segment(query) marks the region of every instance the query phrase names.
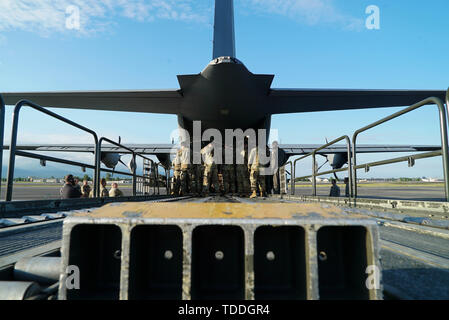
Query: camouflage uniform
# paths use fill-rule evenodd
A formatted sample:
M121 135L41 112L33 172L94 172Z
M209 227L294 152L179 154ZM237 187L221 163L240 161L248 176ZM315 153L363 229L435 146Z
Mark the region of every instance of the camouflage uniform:
M214 186L215 192L219 192L218 175L217 165L215 163L213 157L213 144L209 144L201 150L202 155L204 155L204 166L203 189L203 193L208 194L212 183Z
M89 196L91 192L92 188L88 184L86 185L81 186L82 196L80 197L85 198L89 198Z
M100 197L109 197L109 192L107 188L102 186L101 184L100 187ZM90 193L90 198L93 198L94 196L94 190L92 189Z
M250 181L252 194L251 197L255 197L258 187L260 192L260 196L264 196L266 191L265 176L260 174L260 170L262 167L259 160L259 152L258 154L259 149L256 147L251 150L248 160L248 168L250 171Z
M244 160L244 164L236 164L235 168L236 172L236 176L238 193L242 196L248 195L250 191L249 177L248 170L247 165L248 167L248 158L246 150L242 150L240 154L242 155Z
M236 192L235 175L235 169L233 164L224 164L222 167L223 183L224 187L223 189L226 194L230 193L234 194Z
M180 157L181 159L181 153L179 149L172 163L173 171L173 186L172 195L176 195L176 196L180 194L181 180L181 162Z
M182 146L180 150L181 152L181 173L180 177L181 191L182 195L184 195L188 193L188 189L190 166L190 150L188 147Z
M189 174L189 178L190 186L189 184L190 192L196 194L200 194L202 190L202 179L203 173L202 171L203 169L201 164L192 164L190 167Z
M123 197L124 195L122 191L117 188L111 188L109 192L109 197Z

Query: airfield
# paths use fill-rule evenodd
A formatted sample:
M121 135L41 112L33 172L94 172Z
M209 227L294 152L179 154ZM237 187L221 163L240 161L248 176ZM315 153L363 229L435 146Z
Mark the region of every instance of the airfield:
M370 182L358 182L358 196L363 198L384 199L395 199L425 201L445 201L444 196L444 184L440 183L416 182L412 183L390 182L386 183ZM14 183L13 201L27 200L59 199L59 191L62 185L60 184L21 182L23 183ZM297 183L295 186L295 195L312 195L312 185L309 183ZM317 186L317 196L329 196L330 183L319 183ZM122 190L125 196L132 196L132 184L120 184L118 189ZM1 199L5 199L6 185L2 183L1 194ZM338 183L341 191L341 196L344 196L345 186L343 183ZM166 193L165 188L161 187L159 191L162 196ZM106 188L110 189L110 182ZM155 190L151 190L152 195Z
M437 183L417 182L412 183L392 182L358 182L358 197L364 198L383 199L397 199L406 200L429 201L445 201L444 183ZM297 183L295 186L295 195L312 195L312 187L311 183ZM317 183L317 196L329 196L330 187L330 183L321 184ZM345 189L345 185L341 183L337 183L340 188L341 196L344 196Z

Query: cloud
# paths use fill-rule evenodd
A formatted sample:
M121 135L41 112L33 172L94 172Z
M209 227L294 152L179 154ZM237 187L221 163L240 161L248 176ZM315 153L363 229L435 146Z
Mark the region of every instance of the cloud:
M182 21L190 21L205 22L206 18L202 11L198 12L192 7L193 0L68 0L0 0L0 31L20 30L37 32L45 36L55 32L61 33L76 30L83 34L88 34L105 30L118 17L123 17L139 21L151 21L155 19L166 19ZM76 19L79 12L79 28L68 27L67 19Z
M54 33L63 33L74 32L78 35L87 35L105 31L115 24L116 18L125 18L142 22L152 21L159 19L204 23L208 23L212 16L213 0L204 1L186 0L0 0L0 32L19 30L36 32L44 36L48 36ZM333 25L337 24L346 29L360 29L363 24L363 20L342 13L337 9L333 0L237 0L254 12L283 15L309 25L328 24ZM73 29L73 18L80 22Z
M356 18L342 13L338 10L333 0L241 0L244 5L248 6L257 11L281 15L291 18L311 26L322 24L333 25L337 24L345 29L352 30L363 28L363 18Z

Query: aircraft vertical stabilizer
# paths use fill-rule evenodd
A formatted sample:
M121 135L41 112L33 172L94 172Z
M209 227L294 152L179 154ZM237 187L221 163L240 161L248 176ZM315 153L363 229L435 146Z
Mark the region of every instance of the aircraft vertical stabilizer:
M224 56L236 57L235 50L235 41L234 18L234 9L233 0L215 0L215 11L214 34L213 59Z

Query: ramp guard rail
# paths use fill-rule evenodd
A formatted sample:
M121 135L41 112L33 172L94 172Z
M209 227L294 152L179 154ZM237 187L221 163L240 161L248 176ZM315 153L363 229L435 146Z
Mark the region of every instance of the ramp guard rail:
M442 151L434 151L430 152L400 157L391 159L372 162L356 166L356 169L364 169L367 173L371 167L379 166L389 164L408 161L410 166L414 166L414 160L422 159L440 156L442 155ZM330 170L321 172L316 174L316 176L326 175L329 174L346 171L348 168L342 168L340 169ZM307 175L309 176L303 176L295 179L304 179L313 177L313 175Z
M15 162L16 151L17 146L18 124L19 119L20 111L22 107L27 106L32 108L38 111L68 124L92 135L95 143L95 163L97 163L97 160L100 156L100 152L97 134L93 131L68 119L46 109L30 101L24 100L20 100L16 105L14 109L13 115L13 119L11 135L9 164L8 168L7 189L5 200L10 202L12 199L13 185ZM98 196L99 189L97 188L99 172L95 168L94 189L94 196Z
M448 139L447 130L446 113L447 111L441 99L435 97L431 97L402 110L355 131L352 138L353 144L353 183L355 190L354 196L357 197L357 160L356 156L357 144L357 138L359 134L403 115L426 105L433 104L437 105L439 110L440 128L441 141L444 176L446 201L449 201L449 189L448 185L449 181L449 170L448 147Z
M351 199L353 196L353 185L351 177L352 176L351 171L351 144L350 139L346 134L316 149L312 152L299 158L294 161L293 167L291 187L291 194L294 195L295 193L294 182L295 184L296 166L297 162L310 156L312 156L312 176L300 177L303 178L307 178L312 177L313 195L315 197L317 193L316 182L316 177L325 174L344 171L348 171L350 195ZM347 148L348 163L348 167L346 168L339 169L326 172L318 173L316 171L316 154L317 152L337 143L343 140L346 140Z
M353 135L353 146L351 151L351 143L348 136L343 136L321 147L316 149L312 152L297 159L293 163L291 182L291 194L294 195L295 193L294 183L296 179L296 163L301 160L313 155L312 175L300 177L298 179L312 178L313 192L313 196L316 196L316 177L322 175L330 174L339 172L348 171L350 187L350 197L357 198L357 175L356 171L359 169L364 169L368 172L370 167L378 166L395 163L408 161L410 168L414 165L414 160L429 158L438 156L442 156L443 160L443 167L444 173L446 201L449 201L449 166L448 143L447 122L446 115L449 111L448 109L449 103L449 88L446 94L446 108L441 99L435 97L431 97L393 114L377 121L358 130ZM361 133L426 105L435 104L439 110L441 145L441 151L437 151L418 154L401 157L357 165L356 151L357 145L357 136ZM348 167L317 173L315 156L317 152L344 139L346 139L348 148ZM284 166L290 163L288 161Z
M99 197L100 171L119 174L133 177L133 196L136 196L136 177L145 179L145 177L136 174L136 166L131 173L101 168L101 144L104 141L122 148L131 152L134 164L136 164L136 156L140 156L154 164L154 161L142 155L123 145L104 137L99 140L97 135L94 131L76 123L48 110L43 107L26 100L21 100L16 104L13 115L13 122L10 147L10 155L7 182L7 189L5 199L7 202L12 200L15 159L16 156L20 156L39 160L44 162L47 161L75 166L83 168L88 168L94 170L93 188L95 197ZM95 147L95 164L93 165L34 153L17 150L17 144L18 124L20 111L23 106L27 106L77 128L90 134L94 137ZM0 94L0 123L4 124L4 119L5 109L3 100ZM3 152L3 137L4 125L0 130L0 147ZM2 152L0 155L0 168L2 163ZM157 194L155 189L153 195ZM0 173L0 181L1 179L1 171ZM158 169L157 164L155 169Z
M129 173L117 172L114 169L114 173L124 174L133 176L133 196L136 196L136 179L137 177L141 178L145 180L145 176L138 176L136 173L137 166L136 161L136 156L138 156L149 161L154 164L154 161L139 153L137 153L133 150L121 144L109 139L105 137L102 137L99 141L99 148L101 153L101 146L103 141L105 141L116 146L121 147L124 149L129 151L132 155L132 161L134 165L134 167L129 169L132 169L132 173L130 174ZM96 164L96 168L99 169L95 172L105 171L101 167L100 157L98 157ZM99 175L97 179L98 183L97 187L99 187Z

